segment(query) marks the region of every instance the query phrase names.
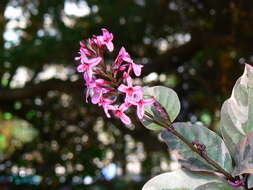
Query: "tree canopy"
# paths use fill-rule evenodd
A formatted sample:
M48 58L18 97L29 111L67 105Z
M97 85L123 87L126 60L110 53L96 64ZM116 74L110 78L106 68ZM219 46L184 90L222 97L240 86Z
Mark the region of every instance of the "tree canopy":
M0 144L0 184L9 184L14 189L24 190L35 189L140 189L144 181L163 170L167 171L172 169L171 159L164 144L159 141L156 133L148 131L136 120L133 126L127 128L117 119L107 119L102 110L90 104L86 104L84 98L84 86L82 76L76 72L77 63L73 59L78 55L79 41L100 33L100 29L105 27L114 34L115 56L122 45L126 48L136 63L143 64L144 68L141 78L143 85L154 85L161 84L173 88L179 95L182 109L177 120L202 121L213 130L219 130L219 112L221 104L230 93L232 86L244 68L243 63L253 63L253 4L252 0L237 1L229 0L217 1L209 0L203 1L195 0L70 0L1 0L0 5ZM112 171L115 166L115 177L111 179L106 168Z

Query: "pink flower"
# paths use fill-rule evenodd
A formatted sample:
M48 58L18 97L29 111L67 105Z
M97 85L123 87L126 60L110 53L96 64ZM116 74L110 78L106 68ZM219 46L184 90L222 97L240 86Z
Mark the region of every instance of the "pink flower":
M80 42L80 47L81 45L80 51L84 51L83 52L86 56L90 56L91 57L96 55L96 53L93 49L89 48L81 41Z
M150 104L154 103L156 101L152 98L147 99L143 99L143 97L140 98L136 100L135 98L135 100L131 99L129 101L130 103L137 106L137 115L139 119L142 119L144 115L144 106Z
M122 47L121 48L117 57L114 62L114 66L115 64L116 68L119 68L123 61L127 62L128 63L133 62L133 61L128 53L125 49L126 48Z
M102 35L98 36L95 36L94 40L99 47L103 46L104 44L110 52L112 52L114 48L114 46L112 42L113 38L113 34L108 31L107 29L103 28L102 31Z
M95 82L95 86L93 88L93 94L91 98L91 102L94 104L97 104L100 100L100 99L104 93L107 93L109 91L107 87L104 85L108 84L108 81L107 81L103 79L96 79Z
M114 69L113 75L116 79L118 72L123 71L125 71L128 65L126 64L124 64L118 67L119 68L114 68ZM125 79L128 75L129 77L129 74L125 72L124 73L123 79Z
M94 104L97 104L100 100L100 99L104 93L108 92L108 90L103 88L104 87L97 86L93 88L93 93L91 98L91 102Z
M113 38L113 34L108 31L108 30L103 28L102 30L104 43L109 51L112 52L114 48L114 46L112 42Z
M109 106L109 110L112 110L114 113L116 117L120 118L123 123L127 125L131 124L131 121L129 117L124 113L128 108L127 104L124 103L122 104L118 107L119 106Z
M86 73L84 76L84 80L85 78L87 88L86 93L86 102L88 102L88 98L91 95L91 100L91 101L93 104L97 104L104 93L108 92L109 91L105 85L109 83L109 82L103 79L96 79L94 76L90 81L87 75ZM91 90L92 92L92 96L91 94Z
M91 77L93 78L91 79L90 80L85 72L84 77L86 84L86 104L88 102L88 98L90 95L90 91L96 86L95 81L95 77Z
M123 46L120 50L120 51L117 57L114 62L114 66L115 66L117 70L122 70L121 65L123 61L127 62L128 64L128 74L130 73L133 68L133 70L136 76L140 76L141 74L141 70L143 66L144 65L138 65L134 63L129 54L125 49ZM124 69L126 68L124 64Z
M77 67L77 71L80 72L86 72L89 79L90 81L92 77L92 68L99 64L101 62L102 58L100 57L96 57L88 59L88 57L86 55L86 50L83 48L81 48L79 53L80 55L80 56L75 58L75 60L80 60L81 64Z
M128 73L130 73L130 72L133 68L134 73L136 76L140 76L141 74L141 72L143 65L139 65L134 63L135 62L130 62L129 64Z
M114 103L116 100L116 98L112 100L108 98L104 97L101 97L98 103L99 106L102 106L107 117L110 118L111 117L108 111L110 107L110 105Z
M121 84L118 88L119 91L122 92L126 93L126 97L125 100L127 103L129 99L134 98L134 95L139 94L142 96L143 92L142 87L140 86L134 86L133 88L132 81L132 80L130 76L129 76L126 78L127 82L127 86L123 84Z

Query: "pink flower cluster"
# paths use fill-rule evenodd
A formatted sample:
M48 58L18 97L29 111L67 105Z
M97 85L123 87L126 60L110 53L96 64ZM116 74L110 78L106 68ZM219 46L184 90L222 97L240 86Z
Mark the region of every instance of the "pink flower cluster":
M113 34L106 29L102 29L102 35L93 35L93 37L87 40L86 43L80 42L80 47L79 56L74 59L81 62L80 63L76 70L83 73L86 86L86 103L90 97L92 103L102 107L107 117L111 117L109 111L113 112L115 116L121 119L121 121L127 125L131 124L131 120L127 114L127 110L131 107L136 107L137 115L139 119L142 119L144 115L144 106L155 102L153 98L144 99L143 90L142 86L134 86L131 76L132 72L135 76L140 76L143 65L139 65L134 63L129 54L124 47L121 48L114 62L109 65L105 64L104 55L107 49L110 53L114 50L113 39Z

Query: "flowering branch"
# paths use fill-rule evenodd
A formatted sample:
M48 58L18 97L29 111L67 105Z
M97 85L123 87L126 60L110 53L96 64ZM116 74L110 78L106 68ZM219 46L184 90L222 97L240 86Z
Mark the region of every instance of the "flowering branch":
M142 71L143 65L135 64L131 57L124 47L122 47L113 63L108 66L105 62L104 55L107 51L111 52L115 49L112 41L114 37L112 33L105 29L102 29L102 35L94 36L85 42L80 42L80 48L79 55L74 59L81 62L76 71L83 73L83 77L86 85L86 103L90 99L92 103L102 107L107 117L110 118L112 113L121 120L124 124L128 125L132 124L133 117L130 111L131 106L135 108L131 110L136 110L136 118L142 121L147 117L152 122L164 128L184 142L191 150L203 158L203 159L220 173L224 175L227 179L229 184L233 186L246 186L243 179L236 177L234 177L223 168L215 161L208 156L205 145L199 143L198 141L190 142L174 128L171 120L166 110L154 97L144 98L144 90L141 86L135 85L131 75L140 76ZM145 110L145 106L152 105L159 116L155 117L150 113Z

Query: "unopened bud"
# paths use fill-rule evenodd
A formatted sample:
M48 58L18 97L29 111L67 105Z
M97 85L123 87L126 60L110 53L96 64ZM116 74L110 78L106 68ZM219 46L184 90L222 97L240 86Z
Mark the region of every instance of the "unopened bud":
M198 140L194 140L192 143L194 146L196 148L202 152L202 153L206 153L206 146L205 145L200 143Z
M159 102L155 100L154 105L153 103L155 110L156 108L156 110L160 115L163 119L168 120L170 120L169 116L166 110Z

